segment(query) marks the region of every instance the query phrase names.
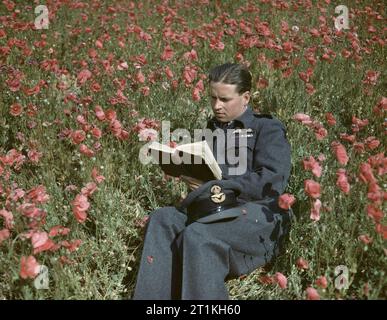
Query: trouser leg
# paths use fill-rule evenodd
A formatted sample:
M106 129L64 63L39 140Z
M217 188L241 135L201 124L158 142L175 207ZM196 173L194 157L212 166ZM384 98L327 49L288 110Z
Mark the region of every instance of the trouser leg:
M181 280L179 279L181 274L180 265L175 242L176 237L185 227L186 216L180 212L174 207L165 207L156 210L150 214L149 220L147 224L144 243L140 265L137 277L137 281L134 293L133 299L151 299L160 300L175 299L179 298L181 289Z
M241 210L241 215L234 220L205 224L195 222L186 227L186 216L173 207L162 208L152 213L148 222L141 262L134 297L136 299L228 299L228 294L225 284L225 279L249 273L258 267L267 264L278 252L278 245L284 234L284 216L273 213L265 207L249 203L234 210Z
M228 294L223 281L228 273L228 247L224 242L213 239L209 239L207 235L203 233L198 223L193 223L186 230L179 235L179 251L182 263L182 285L181 298L190 300L197 299L228 299Z
M247 274L271 261L278 251L278 241L282 234L281 226L282 216L277 214L273 214L261 206L253 204L248 204L239 210L246 210L242 215L232 221L209 223L211 224L191 223L178 237L177 242L182 261L182 299L228 299L228 293L225 284L225 279L243 274Z

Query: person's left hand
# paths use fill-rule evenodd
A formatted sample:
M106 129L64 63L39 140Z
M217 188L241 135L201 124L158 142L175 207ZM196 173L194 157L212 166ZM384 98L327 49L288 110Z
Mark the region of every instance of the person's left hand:
M180 175L181 180L183 180L188 186L192 191L196 189L202 185L205 182L198 179L191 177L182 175L181 177Z

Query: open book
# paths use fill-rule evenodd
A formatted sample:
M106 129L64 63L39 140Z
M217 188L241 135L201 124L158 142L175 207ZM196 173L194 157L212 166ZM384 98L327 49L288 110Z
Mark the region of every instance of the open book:
M221 170L206 140L202 141L180 145L174 148L159 143L155 141L148 146L150 155L154 158L164 172L169 175L177 177L183 175L192 177L203 181L207 181L217 179L222 180L222 175Z

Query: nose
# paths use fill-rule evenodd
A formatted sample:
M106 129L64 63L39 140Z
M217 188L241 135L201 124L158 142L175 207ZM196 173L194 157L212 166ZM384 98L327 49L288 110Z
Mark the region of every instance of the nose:
M222 102L218 99L217 98L214 102L214 110L216 111L220 111L222 108Z

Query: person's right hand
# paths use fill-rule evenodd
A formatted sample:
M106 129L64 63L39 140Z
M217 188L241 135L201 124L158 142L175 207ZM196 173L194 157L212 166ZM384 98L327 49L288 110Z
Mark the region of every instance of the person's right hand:
M195 190L199 187L205 182L198 179L191 177L182 175L181 177L180 175L181 180L183 180L188 186L191 191Z

